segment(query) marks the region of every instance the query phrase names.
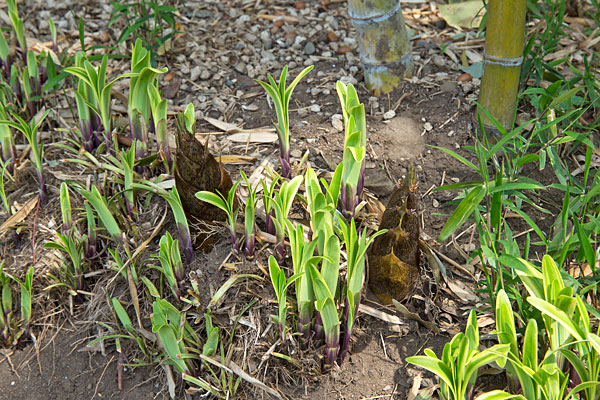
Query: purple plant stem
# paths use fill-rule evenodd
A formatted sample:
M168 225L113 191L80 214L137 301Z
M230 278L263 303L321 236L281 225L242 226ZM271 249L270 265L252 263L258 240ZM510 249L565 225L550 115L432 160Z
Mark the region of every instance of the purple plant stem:
M282 167L282 177L287 179L291 178L291 171L290 156L289 152L284 154L283 149L281 152L280 160Z
M40 205L44 206L47 202L47 192L45 182L42 171L38 171L38 178L40 186Z
M275 213L274 209L272 209L267 213L266 218L266 232L272 235L276 235L276 231L275 224L274 225L273 220L275 217Z
M349 306L347 296L344 302L344 310L342 318L341 330L342 340L340 344L340 351L338 357L338 364L341 366L348 352L351 335L350 325L348 320L349 316ZM353 321L351 321L353 326Z
M177 224L180 241L182 245L186 259L190 263L193 259L193 249L190 232L188 227L183 224L178 222Z
M317 346L319 346L325 338L325 334L324 330L321 316L319 311L315 311L315 322L314 326L315 336L314 335L316 347Z
M250 260L254 259L255 251L255 235L256 234L252 233L246 236L245 251L246 257Z

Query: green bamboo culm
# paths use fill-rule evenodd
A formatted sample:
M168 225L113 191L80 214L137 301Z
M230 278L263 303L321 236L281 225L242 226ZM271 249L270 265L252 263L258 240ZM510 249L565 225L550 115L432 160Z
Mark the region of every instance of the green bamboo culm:
M366 86L375 96L388 93L397 88L404 77L411 77L413 70L412 50L402 14L399 0L348 0L350 16L356 29L361 61L363 67Z
M521 65L523 60L523 52L525 33L526 0L488 0L488 22L486 32L484 63L484 72L480 89L479 104L489 112L502 126L508 130L512 129L517 98ZM478 109L478 113L481 118L485 128L494 131L494 125Z

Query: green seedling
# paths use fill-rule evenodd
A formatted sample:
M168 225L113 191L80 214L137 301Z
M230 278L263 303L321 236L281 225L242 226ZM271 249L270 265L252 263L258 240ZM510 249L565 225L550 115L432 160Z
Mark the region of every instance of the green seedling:
M245 254L248 259L253 259L255 254L256 234L255 212L257 201L256 193L258 186L252 187L250 184L244 171L240 171L242 177L245 182L249 192L245 207L245 215L244 222L246 239L244 249Z
M170 171L171 156L168 143L167 122L167 110L168 106L167 99L161 99L161 98L158 88L154 85L148 85L148 95L150 99L152 114L152 118L154 122L154 130L156 137L158 151L160 159L164 161L167 171Z
M9 126L4 124L0 124L0 161L7 163L8 172L13 174L14 170L16 157L16 151L14 143L13 132ZM8 103L4 91L0 90L0 120L10 120L5 106Z
M302 339L305 346L312 335L311 328L313 322L315 311L315 302L316 298L310 273L310 265L316 265L321 258L313 256L317 242L314 240L309 243L305 241L304 234L301 226L294 227L290 221L286 218L285 223L290 244L294 276L298 276L295 281L296 297L298 313L298 332L302 333Z
M280 331L280 337L281 343L285 343L287 329L286 322L286 317L288 308L287 301L287 290L291 284L292 284L302 275L294 275L288 279L286 279L284 269L281 268L274 257L270 255L269 260L269 272L272 284L276 294L278 306L278 314L271 317L278 324Z
M0 344L7 346L17 346L21 341L29 335L31 321L32 299L33 267L29 268L26 274L23 282L9 274L4 272L4 259L0 264ZM10 284L11 280L18 284L21 289L20 294L20 318L15 314L12 289Z
M87 228L87 234L84 241L84 251L85 257L88 261L96 257L97 251L97 234L96 221L94 213L89 203L86 200L85 205Z
M65 254L60 254L61 262L59 269L54 273L48 275L54 283L45 288L48 290L57 287L67 287L71 296L79 296L79 291L83 289L83 276L87 269L85 264L82 259L82 243L77 241L69 235L64 235L56 231L57 238L53 241L47 242L43 247L47 249L56 249Z
M162 268L158 268L162 273L166 279L176 299L179 299L184 292L185 271L179 250L179 245L178 240L173 239L169 232L166 232L162 237L159 244L160 250L158 257Z
M4 71L0 71L0 74L4 74L4 78L7 82L10 78L10 74L12 62L10 54L10 48L3 32L0 32L0 67Z
M193 258L193 249L190 231L186 216L181 201L180 195L175 185L171 190L167 191L155 183L147 180L144 180L139 183L135 183L131 186L135 189L139 189L158 194L167 201L172 211L178 230L180 243L181 243L186 257L189 263Z
M273 205L273 201L275 193L275 188L281 176L277 175L268 186L264 179L261 179L260 181L263 191L263 195L262 197L264 209L266 217L266 232L272 235L276 235L276 229L273 220L275 217L275 211Z
M151 61L154 65L157 56L164 48L164 44L174 36L177 32L176 19L178 11L176 7L170 5L164 4L165 2L154 0L140 0L131 2L111 1L113 7L109 27L122 17L125 21L125 27L118 39L119 44L123 43L131 37L143 41L143 45L151 51Z
M130 86L128 102L128 111L130 122L131 137L135 144L135 154L138 159L146 157L148 148L148 133L155 130L155 126L150 123L152 117L158 123L158 118L152 114L153 110L150 92L158 92L158 76L163 73L167 72L167 68L157 69L151 67L150 57L150 53L143 47L140 39L137 39L132 49Z
M50 19L49 17L48 22L49 28L52 40L52 48L54 52L54 53L58 54L59 52L57 45L57 33L55 24L51 17Z
M469 400L474 398L474 385L480 367L498 361L502 362L506 360L507 355L510 350L510 344L497 344L482 351L479 347L479 333L477 323L476 313L473 309L469 315L465 333L459 333L445 346L440 360L431 349L425 349L425 356L406 357L406 361L428 370L440 378L440 388L438 392L442 400Z
M161 346L165 352L167 357L166 363L171 365L182 375L184 380L198 386L209 393L214 393L218 390L206 381L199 377L197 369L194 364L195 355L191 353L186 343L199 345L200 341L199 338L186 320L185 313L180 311L166 300L162 299L156 299L153 303L153 313L151 317L152 326L152 330L157 336Z
M100 118L103 128L103 134L106 145L108 151L112 149L112 124L111 101L111 91L112 87L116 81L122 78L135 76L132 74L123 74L118 76L107 84L106 81L106 72L108 64L108 56L104 55L100 65L96 70L86 58L82 58L82 66L66 67L64 71L78 78L83 84L87 85L89 97L86 100L91 108ZM119 147L115 141L115 146Z
M343 362L347 354L349 347L351 333L358 310L361 298L361 293L364 285L365 267L365 258L367 250L373 241L377 236L385 234L387 230L380 230L367 238L366 227L359 237L354 219L352 218L349 225L344 219L339 219L341 229L343 236L346 249L347 267L346 280L346 284L343 289L344 303L344 314L342 320L344 337L340 345L339 364Z
M62 229L65 234L70 231L73 226L71 204L68 186L67 182L62 182L60 188L60 198L61 212L63 224Z
M80 135L84 149L92 153L101 143L103 139L102 130L102 121L100 117L98 103L94 94L94 89L90 86L82 79L78 79L77 88L74 92L80 127ZM86 59L84 53L80 52L75 55L75 66L84 69Z
M277 244L276 248L278 259L283 261L284 255L284 249L283 242L289 213L299 188L303 181L303 176L296 176L290 181L283 181L279 191L274 193L271 203L275 213L275 218L271 220L275 223Z
M237 187L241 181L239 180L233 184L226 197L217 190L217 194L207 191L201 191L196 193L195 196L199 199L217 207L224 211L227 216L228 225L231 236L233 253L237 255L239 253L240 247L237 237L236 229L238 209L234 207L236 203L236 193Z
M8 216L12 215L11 214L11 210L5 190L5 178L11 178L9 174L7 173L8 163L3 163L0 159L0 166L1 170L0 179L0 197L2 201L2 203L6 211Z
M335 271L335 267L324 272L325 276L317 269L316 262L306 264L315 295L315 308L318 313L318 318L324 332L325 346L325 370L328 370L337 361L340 347L340 317L337 310L335 298L337 286L337 274L339 274L339 263ZM336 236L330 236L326 245L328 248L330 243L334 246L338 245L337 250L339 254L339 241ZM327 281L335 278L334 291L331 290ZM326 259L322 259L325 265ZM317 331L317 337L319 336Z
M111 212L107 201L98 190L97 186L93 185L90 191L81 188L77 191L86 199L96 212L100 220L113 239L120 243L123 237L123 233L116 220Z
M48 110L37 119L33 119L28 123L15 113L12 113L12 117L17 122L6 120L0 121L0 125L6 125L21 132L27 140L30 146L37 174L40 187L40 204L45 205L47 201L46 187L43 172L43 155L44 145L38 138L38 131L44 120L50 111Z
M313 238L317 238L319 255L324 255L324 247L326 239L334 234L334 221L340 188L343 165L339 164L329 185L324 179L320 183L312 167L307 169L305 177L306 196L307 206L310 216L310 223L313 234ZM321 184L325 190L325 194L322 193Z
M8 6L8 12L14 31L16 35L20 50L23 56L23 60L27 59L26 58L26 53L28 49L24 28L24 25L18 14L18 10L16 0L7 0L6 2Z
M278 134L280 150L280 159L282 167L282 177L291 179L290 150L289 113L289 102L294 89L303 77L312 70L314 66L310 66L306 68L294 79L290 85L286 89L286 81L288 68L286 64L282 71L278 83L276 83L273 77L268 73L268 83L258 80L257 81L263 88L272 100L276 111L277 121L276 129Z
M344 122L345 134L343 156L343 170L341 180L341 188L340 201L341 208L346 218L353 217L361 195L364 184L364 175L366 155L366 120L364 104L360 103L355 89L352 84L346 85L339 81L336 84L336 88L342 107Z

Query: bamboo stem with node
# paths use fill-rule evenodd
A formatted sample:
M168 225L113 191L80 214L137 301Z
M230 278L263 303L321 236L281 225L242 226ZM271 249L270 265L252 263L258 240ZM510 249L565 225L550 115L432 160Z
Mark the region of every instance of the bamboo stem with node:
M349 14L356 30L361 62L363 66L366 86L375 96L388 93L397 88L404 77L411 77L413 69L412 49L402 14L400 0L348 0Z
M508 130L512 129L516 106L521 66L523 59L523 50L525 34L526 0L490 0L488 4L488 19L484 55L484 69L479 98L479 104L491 114L502 126ZM484 127L494 130L494 124L478 109L477 113L482 120Z

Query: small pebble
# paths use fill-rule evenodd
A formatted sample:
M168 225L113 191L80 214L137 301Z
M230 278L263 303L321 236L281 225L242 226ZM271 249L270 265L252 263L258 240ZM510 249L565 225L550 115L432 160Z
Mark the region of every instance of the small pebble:
M383 114L384 121L385 120L389 120L395 117L396 116L396 112L392 109L391 109L387 111Z
M201 70L200 66L196 66L190 70L190 80L194 82L195 81L201 76Z
M309 109L310 109L310 111L317 113L321 111L320 106L318 104L314 104L312 105L311 105Z
M338 131L343 131L344 129L344 127L342 119L343 118L342 115L338 114L334 114L332 117L332 127Z
M330 42L336 42L338 39L337 35L332 31L328 31L327 34L327 40Z
M460 75L459 75L456 80L459 82L468 82L472 80L472 76L468 73L464 73Z
M307 55L311 55L315 53L316 49L314 44L312 42L308 41L305 45L304 49L304 53Z
M345 45L340 45L342 46L339 46L336 52L338 53L336 54L342 54L351 53L352 51L353 50L349 47Z
M429 132L430 131L434 128L433 127L431 123L427 122L424 125L424 129Z
M432 204L434 208L438 208L439 206L439 202L435 199L433 199L432 202Z

